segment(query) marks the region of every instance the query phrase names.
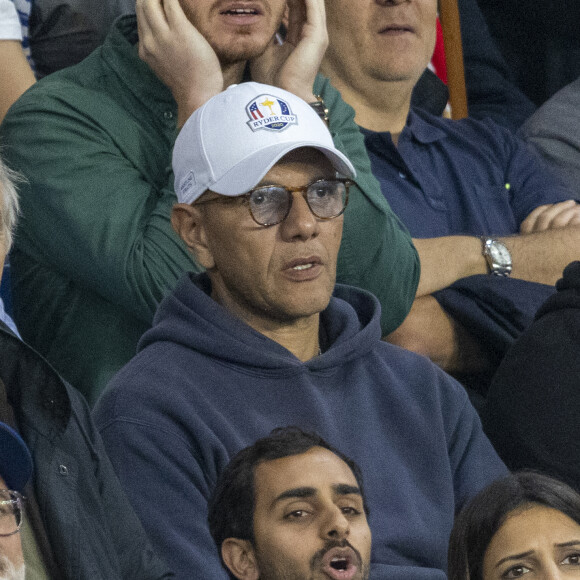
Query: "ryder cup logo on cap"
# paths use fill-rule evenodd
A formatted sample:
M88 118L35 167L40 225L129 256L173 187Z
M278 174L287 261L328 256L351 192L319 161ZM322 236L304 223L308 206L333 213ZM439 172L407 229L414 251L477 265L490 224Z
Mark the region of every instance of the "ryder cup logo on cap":
M280 159L295 149L306 147L317 149L327 157L337 172L346 177L353 178L357 175L348 158L335 148L331 135L327 127L310 105L292 93L275 87L252 82L232 86L212 98L194 112L184 125L175 142L173 154L173 166L175 177L175 191L179 202L192 203L208 190L227 196L239 196L254 188Z
M249 117L248 126L254 131L263 130L282 131L292 124L297 124L297 116L292 114L289 104L281 98L268 94L263 94L250 102L246 108Z

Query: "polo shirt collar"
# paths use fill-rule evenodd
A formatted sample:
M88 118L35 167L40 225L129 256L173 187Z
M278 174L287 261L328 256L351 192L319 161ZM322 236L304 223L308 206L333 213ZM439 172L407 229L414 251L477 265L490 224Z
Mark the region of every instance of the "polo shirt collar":
M442 140L447 137L447 133L438 127L424 119L422 115L428 115L433 120L433 116L411 107L407 120L405 131L409 132L413 139L423 144L427 144Z

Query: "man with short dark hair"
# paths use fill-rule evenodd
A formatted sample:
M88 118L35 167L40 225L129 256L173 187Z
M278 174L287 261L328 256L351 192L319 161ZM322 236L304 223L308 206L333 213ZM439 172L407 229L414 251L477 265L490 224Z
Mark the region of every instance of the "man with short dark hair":
M160 304L153 328L142 337L138 354L117 374L95 407L95 417L113 464L154 545L163 553L169 553L178 579L189 580L193 569L200 578L224 577L204 517L209 494L232 455L279 426L291 424L316 432L359 462L365 473L374 542L372 578L445 578L447 540L457 507L505 470L484 435L464 390L430 361L381 341L380 308L375 297L363 290L335 284L337 256L341 242L343 218L357 192L348 190L355 173L352 164L334 145L326 125L304 101L276 87L249 82L228 88L195 112L184 125L174 147L175 188L179 201L171 214L175 229L208 273L183 276L174 292Z
M279 428L238 453L221 474L208 505L210 531L224 563L232 577L241 579L282 580L303 580L319 578L348 578L352 580L366 580L369 574L370 562L371 533L367 521L368 510L364 494L362 475L359 466L314 433L307 433L295 427Z

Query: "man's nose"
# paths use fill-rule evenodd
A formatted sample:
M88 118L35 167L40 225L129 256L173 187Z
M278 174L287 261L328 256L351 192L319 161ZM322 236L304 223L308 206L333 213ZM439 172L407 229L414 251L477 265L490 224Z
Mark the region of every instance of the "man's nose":
M339 540L348 537L350 530L350 523L348 519L339 507L335 506L328 510L321 527L321 537L324 539L332 539Z
M310 209L306 200L301 192L294 192L293 197L292 206L288 215L281 225L282 236L287 240L298 239L306 240L318 234L320 224L319 221Z

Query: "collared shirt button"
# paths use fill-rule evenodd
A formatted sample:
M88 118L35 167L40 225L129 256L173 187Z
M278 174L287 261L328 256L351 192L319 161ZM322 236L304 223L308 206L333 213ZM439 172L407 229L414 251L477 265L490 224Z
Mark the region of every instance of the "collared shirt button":
M400 171L399 173L399 177L402 179L407 179L407 175L404 172Z
M166 112L165 110L163 117L164 115L165 120L169 120L173 119L173 112L169 110L167 110Z
M60 465L59 468L59 473L64 476L67 476L68 474L68 468L64 465Z

